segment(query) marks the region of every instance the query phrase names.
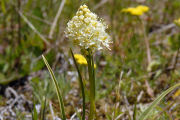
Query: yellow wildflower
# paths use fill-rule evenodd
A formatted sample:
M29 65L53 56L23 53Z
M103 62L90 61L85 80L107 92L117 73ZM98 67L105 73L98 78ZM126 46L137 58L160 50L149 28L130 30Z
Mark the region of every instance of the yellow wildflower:
M139 9L135 9L130 12L132 15L138 16L141 16L143 13L144 12Z
M134 7L124 8L122 11L122 12L129 13L132 15L139 16L143 15L144 13L149 11L149 7L142 5L138 5L140 6Z
M142 5L140 5L136 7L138 9L142 11L143 12L148 12L149 11L149 7Z
M85 57L80 54L75 54L74 56L77 62L77 63L85 65L87 65L87 61Z
M174 99L179 96L180 96L180 89L178 89L173 96Z
M83 55L79 54L74 54L74 56L78 64L85 65L87 65L87 61L85 57ZM96 64L94 64L94 68L96 69Z
M130 12L134 10L136 8L130 7L128 8L126 8L122 9L122 12Z
M94 68L96 69L96 64L94 64Z
M175 24L179 26L180 26L180 18L176 20L174 20L174 22Z

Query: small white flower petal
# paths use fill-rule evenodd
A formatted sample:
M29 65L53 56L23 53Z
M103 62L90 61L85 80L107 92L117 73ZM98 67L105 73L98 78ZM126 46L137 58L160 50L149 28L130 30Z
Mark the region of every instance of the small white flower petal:
M86 49L91 49L92 51L99 50L103 49L103 46L107 47L109 50L109 44L112 43L110 37L106 32L107 26L101 19L99 22L97 15L91 12L86 5L82 5L79 9L74 17L67 23L67 27L65 33L68 38L72 40L73 40L74 43Z

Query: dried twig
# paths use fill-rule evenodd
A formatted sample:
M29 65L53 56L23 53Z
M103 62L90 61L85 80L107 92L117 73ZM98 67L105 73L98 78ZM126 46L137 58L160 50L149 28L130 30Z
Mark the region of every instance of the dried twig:
M166 72L168 72L172 70L175 70L178 65L178 61L179 57L178 56L180 52L180 47L176 52L172 58L172 65L171 65L164 70Z
M141 20L142 22L142 26L144 37L146 49L147 55L148 66L151 62L151 53L150 49L149 40L146 34L145 28L145 24L143 20Z
M46 38L39 32L27 18L23 15L21 11L18 11L19 14L23 19L35 33L39 35L39 36L46 44L46 45L50 46L50 44Z
M116 120L120 120L120 118L125 114L123 113L119 115L114 119Z
M146 79L145 83L147 90L146 88L148 95L152 98L154 98L154 92L152 88L150 86L147 80Z
M10 93L12 93L16 99L18 96L17 92L12 88L10 87L8 87L5 92L6 97L10 97L11 96Z
M151 56L151 52L150 48L149 39L146 33L145 26L145 22L142 20L141 19L142 26L144 37L146 49L147 56L148 66L150 64L152 60ZM154 97L154 93L151 87L150 86L148 81L146 79L145 84L147 88L147 93L152 97Z
M48 54L51 50L53 48L59 47L58 46L61 41L62 40L58 40L54 46L54 44L50 46L47 50L42 53L44 55ZM42 59L41 55L39 56L35 59L34 58L34 62L38 61L38 60ZM61 39L64 39L65 35L64 37L63 35Z
M51 101L49 101L49 106L52 117L52 120L55 120L54 110L53 110Z
M13 108L16 108L16 110L25 111L24 103L25 104L27 103L25 102L31 103L27 101L23 95L20 94L19 96L18 94L13 88L9 87L8 87L5 92L6 97L11 98L5 103L8 105L4 107L0 107L0 118L4 118L1 120L6 119L8 119L16 117L16 113L15 113ZM9 116L7 116L7 114L11 115L11 117Z
M160 28L160 29L154 31L149 34L149 38L150 37L154 34L161 33L166 31L176 26L174 25L176 24L172 23L170 24L169 24Z
M48 38L49 37L51 40L54 32L54 30L55 28L58 20L61 14L63 8L66 0L62 0L61 4L60 5L57 13L54 20L50 30Z
M144 91L141 91L139 95L137 97L137 102L141 102L140 101L144 93Z
M173 61L174 61L172 66L173 68L171 69L175 69L178 61L178 56L180 52L180 48L179 48L176 53Z
M51 25L52 23L44 19L40 19L42 18L36 16L29 13L23 13L26 15L34 19L44 23L48 25Z
M75 116L78 114L76 113L75 113L71 116L70 120L74 120ZM77 112L81 112L83 110L79 109L78 108Z
M124 95L125 107L125 108L127 111L127 113L130 119L132 120L133 118L133 113L130 107L130 104L129 103L126 95Z
M93 9L95 10L102 6L103 5L109 1L107 0L101 0Z

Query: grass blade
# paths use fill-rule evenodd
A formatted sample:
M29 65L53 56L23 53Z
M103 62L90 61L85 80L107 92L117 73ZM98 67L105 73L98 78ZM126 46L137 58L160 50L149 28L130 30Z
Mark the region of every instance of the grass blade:
M71 54L73 58L74 63L78 73L80 86L81 88L83 100L83 113L82 120L85 120L85 97L84 86L82 78L80 71L78 67L78 65L75 59L74 55L72 51L72 49L70 49Z
M32 113L32 120L38 120L38 115L35 105L35 103L33 107L34 109Z
M58 98L59 103L61 110L62 119L65 120L66 120L65 112L64 109L64 105L62 97L59 86L58 87L58 83L53 72L46 59L42 54L42 57L44 61L44 62L46 65L51 76L51 80L52 79L54 84L55 84L56 91Z
M88 72L89 76L90 88L90 98L89 96L90 100L90 107L89 120L94 120L95 114L96 114L95 99L95 77L94 74L95 76L94 71L93 57L92 52L89 48L88 50L88 53L87 58L88 62L87 60L88 64Z
M145 120L151 112L156 105L169 93L176 88L180 86L180 83L177 84L171 87L165 91L153 101L151 105L143 112L139 118L139 120Z
M136 102L134 107L133 114L133 120L136 120L137 110L137 104Z
M41 115L41 120L45 120L45 116L46 106L46 97L43 97L43 101L41 105L41 113L40 111Z

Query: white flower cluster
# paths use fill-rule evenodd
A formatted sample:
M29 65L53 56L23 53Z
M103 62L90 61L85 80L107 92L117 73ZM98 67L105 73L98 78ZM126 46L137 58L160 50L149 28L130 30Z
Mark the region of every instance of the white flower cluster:
M101 50L103 47L101 46L104 46L110 49L109 44L110 42L111 44L111 39L109 35L106 33L107 25L105 25L102 21L98 21L98 19L97 15L91 12L86 5L82 5L79 9L74 17L67 23L67 27L65 33L68 38L72 40L73 40L73 42L81 47L81 48L88 49L88 48L92 50L93 51L97 50Z

